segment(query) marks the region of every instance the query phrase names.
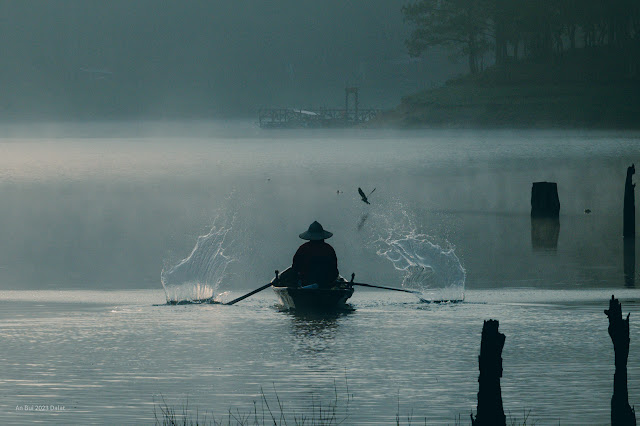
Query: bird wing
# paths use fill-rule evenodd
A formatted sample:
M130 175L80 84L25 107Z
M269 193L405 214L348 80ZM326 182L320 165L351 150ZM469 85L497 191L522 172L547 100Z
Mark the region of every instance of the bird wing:
M358 191L360 195L363 199L366 199L366 196L363 191L360 187L358 187Z

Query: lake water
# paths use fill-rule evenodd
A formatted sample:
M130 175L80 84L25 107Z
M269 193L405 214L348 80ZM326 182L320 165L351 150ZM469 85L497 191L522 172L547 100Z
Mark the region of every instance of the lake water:
M0 363L0 416L6 424L42 423L49 424L153 423L163 404L218 419L255 413L284 412L288 419L318 416L320 405L348 424L385 424L403 422L454 424L459 414L464 425L477 402L478 356L483 319L497 319L506 337L502 391L505 408L518 421L527 411L538 424L608 424L613 375L613 352L604 312L612 293L622 301L624 312L631 312L631 350L629 358L629 404L640 402L639 310L635 251L625 250L621 234L625 168L640 158L640 133L593 131L380 131L366 130L262 131L250 122L215 123L46 125L0 128L0 234ZM362 282L421 290L426 298L465 298L463 303L427 304L412 295L358 288L350 301L354 311L324 316L300 315L280 310L270 289L234 305L165 305L166 298L185 299L211 294L225 301L264 284L288 265L301 240L297 237L315 219L332 233L341 273ZM538 181L557 181L561 208L559 223L533 224L530 217L531 183ZM358 186L371 195L367 206L358 197Z

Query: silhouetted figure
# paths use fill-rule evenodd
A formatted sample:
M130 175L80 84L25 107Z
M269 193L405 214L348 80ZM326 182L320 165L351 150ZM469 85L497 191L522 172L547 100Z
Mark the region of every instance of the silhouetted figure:
M609 320L608 332L613 343L615 356L615 367L613 393L611 401L611 422L612 426L625 425L636 425L636 422L634 409L629 406L628 399L627 366L630 339L629 334L629 313L626 319L622 319L621 304L613 295L609 302L609 309L604 311Z
M625 286L631 288L635 288L635 238L624 238L623 241L624 246L623 249L623 266Z
M531 217L559 217L560 203L557 190L557 184L554 182L534 182L532 186L531 201Z
M498 331L499 326L499 322L495 320L484 321L479 360L479 386L477 412L475 420L472 413L471 418L472 426L499 426L506 425L506 418L504 412L501 394L500 379L502 376L502 360L501 355L506 336Z
M299 238L310 241L299 247L293 258L293 269L297 274L302 285L318 284L320 287L332 284L337 279L339 272L337 266L337 257L335 251L332 246L323 241L329 238L334 234L324 230L321 224L315 221L309 227L307 231L299 234Z
M558 242L560 229L560 223L558 218L546 217L531 217L531 232L532 248L536 251L540 250L545 251L556 251Z
M367 196L360 187L358 187L358 191L361 197L361 200L367 204L370 204L369 200L368 202L368 197L369 196L377 189L375 188L368 194L370 195Z
M625 184L623 219L623 236L626 238L635 238L635 199L634 192L635 184L632 183L632 177L635 172L635 167L633 163L629 168L628 166Z

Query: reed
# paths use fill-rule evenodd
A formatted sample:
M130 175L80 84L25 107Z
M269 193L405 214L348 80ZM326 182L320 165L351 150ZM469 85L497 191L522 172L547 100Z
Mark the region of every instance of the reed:
M337 426L349 424L349 407L355 396L349 392L348 383L345 376L345 390L339 393L337 385L334 381L334 395L331 400L323 402L318 400L312 394L310 402L310 412L299 412L287 409L274 386L272 395L267 396L261 387L260 401L253 401L253 407L245 411L227 409L226 413L216 417L213 412L201 412L197 409L190 408L188 401L179 408L171 407L162 396L160 401L154 404L155 425L170 426L277 426ZM507 412L507 426L536 426L536 421L531 415L531 410L523 410L522 416L515 416ZM400 400L398 396L398 403L394 422L397 426L408 425L430 424L426 418L414 419L412 411L405 415L400 414ZM470 424L470 421L464 421L462 415L458 415L452 424L458 426Z
M225 415L216 416L213 412L205 412L193 411L189 406L188 401L181 407L177 409L169 405L163 397L154 406L154 417L156 425L169 426L258 426L266 425L319 426L336 426L347 424L349 405L354 396L348 392L348 383L345 377L345 390L343 394L339 393L337 385L334 381L334 395L332 399L324 402L311 395L310 405L310 412L299 412L287 409L274 386L272 395L268 396L261 387L260 394L260 402L253 400L253 408L243 412L238 409L233 412L230 408Z

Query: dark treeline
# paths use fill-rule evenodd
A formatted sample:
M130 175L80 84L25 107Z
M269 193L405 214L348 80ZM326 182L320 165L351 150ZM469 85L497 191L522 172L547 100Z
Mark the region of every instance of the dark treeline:
M491 51L494 55L496 65L504 65L520 60L528 60L543 63L557 61L571 53L583 52L591 56L592 62L606 61L616 78L638 78L640 66L640 1L635 0L419 0L403 7L404 19L413 25L414 29L406 43L411 55L418 56L432 46L442 45L456 48L459 55L467 57L471 73L476 73L484 68L484 60Z

